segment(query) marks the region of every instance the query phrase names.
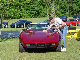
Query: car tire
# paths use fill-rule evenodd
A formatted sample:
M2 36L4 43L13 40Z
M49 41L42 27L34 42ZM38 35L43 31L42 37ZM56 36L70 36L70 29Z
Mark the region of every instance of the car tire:
M21 29L22 28L25 26L21 25Z
M19 52L21 52L21 53L26 51L25 46L24 48L20 42L19 43Z
M72 23L70 23L69 27L72 27Z
M78 26L80 26L80 22L79 21Z
M56 52L61 52L61 41L59 41L59 43L57 47L56 48Z

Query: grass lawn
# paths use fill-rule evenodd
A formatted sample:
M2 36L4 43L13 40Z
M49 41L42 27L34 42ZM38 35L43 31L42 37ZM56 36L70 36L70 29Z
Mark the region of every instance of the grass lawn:
M8 39L4 38L6 39L2 39L6 41L2 42L0 42L0 59L3 60L12 60L10 59L15 60L80 60L80 40L71 39L73 40L68 39L66 40L67 44L66 43L67 47L67 51L65 52L57 52L49 51L49 50L45 52L43 52L43 50L38 51L34 52L30 52L29 54L29 52L25 52L21 53L19 51L19 44L18 40L20 39L16 38L10 38Z
M51 50L47 50L45 51L47 52L42 52L46 50L40 50L35 52L28 52L20 53L19 50L19 38L4 38L3 40L2 38L3 42L1 42L0 43L0 60L80 60L80 39L76 40L73 38L71 41L68 37L66 40L67 51L65 52L53 52L53 50L49 51ZM20 19L14 19L16 20L13 19L8 22L9 25L8 26L9 28L5 28L1 30L4 31L17 31L15 30L19 31L24 28L11 28L10 29L10 24L15 22L19 20ZM45 18L28 18L25 20L32 21L33 23L40 22L41 22L45 20L45 19L49 19L47 17ZM80 28L80 26L76 27L79 28ZM73 18L71 17L67 19ZM3 21L7 21L9 20L5 20ZM0 40L1 41L1 38Z

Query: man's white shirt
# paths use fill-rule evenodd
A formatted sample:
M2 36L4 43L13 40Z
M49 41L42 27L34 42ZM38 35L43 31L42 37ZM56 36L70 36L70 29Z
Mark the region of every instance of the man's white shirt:
M50 23L50 26L56 25L54 26L60 27L61 23L63 22L62 19L58 18L55 18L55 22L54 23Z

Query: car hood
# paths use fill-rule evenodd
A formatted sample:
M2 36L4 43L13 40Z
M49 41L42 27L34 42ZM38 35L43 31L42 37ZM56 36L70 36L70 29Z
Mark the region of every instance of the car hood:
M45 32L41 31L32 31L34 32L30 31L32 32L28 31L30 32L23 32L21 36L22 36L22 40L23 42L28 44L31 43L57 43L59 40L59 33L58 32L54 32L50 34L50 33Z

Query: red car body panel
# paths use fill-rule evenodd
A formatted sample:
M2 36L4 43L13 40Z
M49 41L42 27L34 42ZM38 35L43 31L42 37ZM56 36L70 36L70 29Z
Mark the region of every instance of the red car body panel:
M77 22L77 26L80 21L72 21L72 23L71 21L72 25L76 25Z
M71 25L76 25L77 22L77 26L79 22L80 24L80 21L68 21L66 22L65 23L69 26L71 22L73 24Z
M68 24L66 25L69 26L71 22L69 21L68 21L64 23Z
M27 47L26 44L36 44L34 45L41 44L51 44L55 43L55 46L52 47L54 47L58 45L58 41L59 42L61 37L59 32L57 31L58 32L53 32L50 34L47 32L43 32L43 30L38 31L36 30L40 30L38 29L34 30L36 31L30 30L23 29L23 32L20 33L19 38L20 42L22 42L22 44L26 47ZM34 47L34 48L38 48L36 47L38 46ZM33 48L32 46L31 48ZM47 47L46 46L46 48L47 48Z

